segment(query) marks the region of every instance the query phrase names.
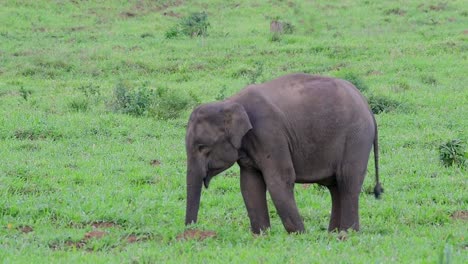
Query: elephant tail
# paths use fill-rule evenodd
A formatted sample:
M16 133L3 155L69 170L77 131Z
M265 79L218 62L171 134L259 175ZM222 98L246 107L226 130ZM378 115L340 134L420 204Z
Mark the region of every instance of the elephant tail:
M379 199L384 190L381 185L379 179L379 154L378 137L378 133L377 124L374 116L371 112L374 121L375 131L375 135L373 145L374 149L374 157L376 184L374 188L374 194L377 200L378 199Z

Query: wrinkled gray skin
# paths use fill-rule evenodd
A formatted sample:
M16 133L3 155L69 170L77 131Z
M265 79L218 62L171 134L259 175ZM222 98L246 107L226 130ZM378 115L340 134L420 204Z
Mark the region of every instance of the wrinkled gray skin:
M187 203L185 225L197 222L202 184L207 188L212 177L227 169L237 162L240 167L240 185L253 233L258 233L270 227L266 196L268 191L287 232L304 232L304 226L295 201L293 189L295 183L317 183L325 186L329 189L332 199L332 208L328 231L353 229L359 231L358 199L365 175L372 145L374 145L377 184L374 191L377 198L382 191L378 179L378 159L377 126L365 99L351 83L339 79L301 74L290 74L259 85L249 85L237 94L223 101L204 104L196 108L190 116L186 136L187 166Z

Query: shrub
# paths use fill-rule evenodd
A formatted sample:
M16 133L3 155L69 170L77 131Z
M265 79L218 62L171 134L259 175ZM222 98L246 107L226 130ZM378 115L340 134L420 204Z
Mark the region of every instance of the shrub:
M173 90L171 91L166 87L158 87L155 91L145 86L143 86L137 89L132 89L128 83L121 82L116 85L111 103L112 109L116 112L128 114L135 116L151 116L162 119L173 119L178 117L182 111L195 104L199 103L200 100L192 93L185 93Z
M189 16L182 18L179 24L181 31L182 34L192 37L197 36L206 36L207 34L207 30L210 25L208 21L208 15L204 12L194 12L196 13L191 13Z
M289 22L285 21L283 23L283 33L286 34L290 34L294 33L295 29L294 25Z
M374 114L378 114L384 112L388 112L396 110L397 108L401 106L401 103L393 99L387 97L375 95L372 95L368 97L368 102L371 109Z
M439 148L439 158L443 164L443 165L447 167L451 166L456 165L460 167L464 167L467 163L466 161L468 157L468 152L466 152L466 144L462 140L458 139L454 139L440 145Z
M114 90L114 96L112 104L114 111L128 114L136 116L141 116L147 113L147 111L153 103L154 98L153 92L145 86L141 87L137 90L131 89L129 85L123 82L119 82Z

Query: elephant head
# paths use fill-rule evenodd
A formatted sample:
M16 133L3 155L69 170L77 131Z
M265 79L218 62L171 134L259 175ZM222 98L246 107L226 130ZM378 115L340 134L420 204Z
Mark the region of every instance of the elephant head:
M202 184L207 188L212 177L231 167L239 158L239 150L244 136L252 127L248 116L243 106L237 103L226 101L201 105L194 110L191 115L188 123L186 135L187 171L187 203L185 225L196 223L199 208Z

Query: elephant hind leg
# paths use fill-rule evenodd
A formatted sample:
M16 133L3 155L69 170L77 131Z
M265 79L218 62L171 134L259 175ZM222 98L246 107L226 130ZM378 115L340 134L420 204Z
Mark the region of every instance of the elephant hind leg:
M332 204L332 208L329 225L328 230L330 232L340 230L341 216L341 202L339 188L338 190L337 185L333 185L331 186L327 186L330 192L331 196Z
M340 231L345 231L349 229L353 229L359 231L360 227L359 220L359 196L364 179L365 173L365 169L367 166L367 162L363 162L360 166L358 162L353 163L349 163L343 167L340 175L337 175L337 185L340 204Z
M358 232L360 228L359 217L359 193L351 193L348 192L344 193L340 193L341 217L339 231L347 231L348 229L352 229Z

